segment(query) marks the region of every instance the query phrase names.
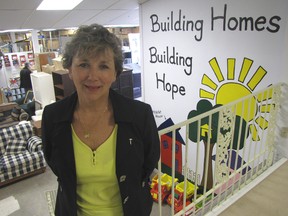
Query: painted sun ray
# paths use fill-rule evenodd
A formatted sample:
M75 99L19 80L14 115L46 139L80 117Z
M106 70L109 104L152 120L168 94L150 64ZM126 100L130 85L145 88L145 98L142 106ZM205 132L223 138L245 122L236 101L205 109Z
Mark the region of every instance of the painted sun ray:
M202 78L201 84L202 83L204 85L205 85L214 90L216 90L218 86L212 79L205 74L204 74Z
M216 58L212 58L209 62L209 63L211 67L214 72L214 74L215 74L218 81L220 82L224 80L224 77L222 73Z
M244 83L245 80L247 75L248 74L253 63L253 61L247 58L244 58L242 65L241 71L240 72L238 81L242 83Z
M236 59L234 58L228 58L227 61L227 79L230 80L234 80L235 78L235 65Z
M250 124L252 125L249 125L249 130L251 134L253 142L254 141L259 141L260 139L259 134L258 136L258 131L255 125L254 124Z
M260 116L258 117L257 117L255 121L256 121L256 122L260 127L263 131L265 129L268 128L268 122L264 117Z
M262 105L259 107L259 111L262 113L270 113L273 108L273 105L271 104L264 104L266 105Z
M208 75L203 74L201 83L206 86L210 88L210 90L206 90L201 88L199 92L201 98L204 98L214 100L216 104L224 105L230 102L238 99L247 95L251 94L265 76L267 72L260 66L246 83L246 80L251 70L253 64L253 60L246 58L243 59L240 72L238 77L236 77L236 73L235 69L236 63L236 59L232 58L227 58L227 77L224 77L221 69L215 56L214 58L210 59L209 63L217 79L218 80L212 80ZM258 94L257 94L248 101L242 101L235 111L237 115L243 117L248 124L249 121L249 133L253 141L260 141L259 130L263 130L267 129L269 122L265 117L265 113L271 112L274 106L269 100L273 99L273 90ZM222 84L220 82L225 80L229 81ZM238 80L238 82L235 82L237 78ZM232 91L235 94L231 94Z
M258 94L257 97L257 101L259 102L267 100L272 99L273 93L273 89L269 90L268 92L266 91L262 94Z
M252 77L247 84L248 87L253 91L258 84L260 83L263 78L267 73L267 72L264 68L260 66L257 70L253 75Z
M205 98L209 99L214 100L215 94L210 92L203 89L200 89L200 96L201 98Z

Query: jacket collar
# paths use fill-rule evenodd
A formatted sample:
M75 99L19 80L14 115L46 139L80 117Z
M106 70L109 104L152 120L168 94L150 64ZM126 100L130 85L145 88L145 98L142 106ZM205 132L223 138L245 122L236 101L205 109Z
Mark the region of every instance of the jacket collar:
M123 122L132 122L133 120L133 116L135 112L131 103L134 100L125 97L121 95L114 91L114 90L110 89L109 95L112 105L114 114L114 118L116 123ZM62 100L66 100L67 100L66 104L64 101L63 106L64 113L62 113L59 117L57 121L61 122L64 121L71 123L73 118L73 114L77 104L78 98L77 92L74 92L72 95Z

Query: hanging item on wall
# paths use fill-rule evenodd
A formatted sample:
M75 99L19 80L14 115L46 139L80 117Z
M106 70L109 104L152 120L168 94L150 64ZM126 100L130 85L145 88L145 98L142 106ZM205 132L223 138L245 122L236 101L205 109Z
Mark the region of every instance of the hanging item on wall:
M10 78L9 81L10 85L9 85L11 89L15 89L19 88L20 84L20 82L19 78ZM20 92L17 92L15 93L20 94Z
M4 62L6 67L10 67L11 65L9 58L8 54L7 56L6 54L4 57Z
M12 57L12 63L15 67L15 65L19 65L19 63L18 56L15 54L13 54Z
M33 53L28 53L27 55L28 59L34 59L34 57Z
M21 66L25 66L24 65L26 62L26 56L24 55L20 55L20 60Z
M34 59L29 59L29 63L32 68L35 64L35 63Z

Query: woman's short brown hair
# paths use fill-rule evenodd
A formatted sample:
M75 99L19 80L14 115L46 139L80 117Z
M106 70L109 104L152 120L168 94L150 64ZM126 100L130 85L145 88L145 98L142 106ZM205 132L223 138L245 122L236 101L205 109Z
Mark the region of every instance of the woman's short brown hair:
M97 24L92 24L90 25L86 25L80 26L72 38L71 41L66 44L62 59L63 67L67 69L71 67L73 57L77 55L78 56L93 56L111 49L114 55L114 59L116 74L117 78L123 70L123 62L122 45L120 40L113 33L109 32L107 28Z

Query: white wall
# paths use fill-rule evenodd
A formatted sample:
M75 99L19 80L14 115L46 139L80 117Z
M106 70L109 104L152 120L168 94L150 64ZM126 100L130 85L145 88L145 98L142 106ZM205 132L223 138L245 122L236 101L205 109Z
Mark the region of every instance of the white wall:
M143 70L144 101L152 105L157 125L163 124L170 117L175 124L186 120L190 111L198 109L197 105L200 100L208 100L212 105L225 104L265 88L270 85L282 82L288 82L288 57L288 0L282 0L241 0L233 0L229 1L219 0L184 0L180 1L168 0L147 1L140 7L142 47L143 60L141 65ZM247 126L254 126L265 132L261 125L257 125L253 119L260 118L262 114L258 109L260 102L255 99L255 109L252 113L252 118L246 118ZM195 158L195 152L193 144L188 155ZM179 134L185 134L185 129L181 129ZM187 23L191 23L190 28L186 28Z
M287 17L288 4L287 0L254 0L232 1L216 0L212 1L206 0L201 1L191 0L174 1L170 0L147 1L140 7L141 17L141 26L143 58L143 64L144 100L152 105L157 114L156 119L157 123L161 123L170 116L174 122L185 121L190 110L195 108L199 100L205 98L213 104L228 102L249 93L262 89L271 84L281 82L288 82L287 64L288 56L288 21ZM247 30L240 26L242 18L248 19ZM186 30L185 25L190 21L194 26ZM185 59L184 63L175 63L181 56ZM231 99L226 98L232 93ZM166 29L161 31L161 25ZM228 74L228 67L231 72Z

